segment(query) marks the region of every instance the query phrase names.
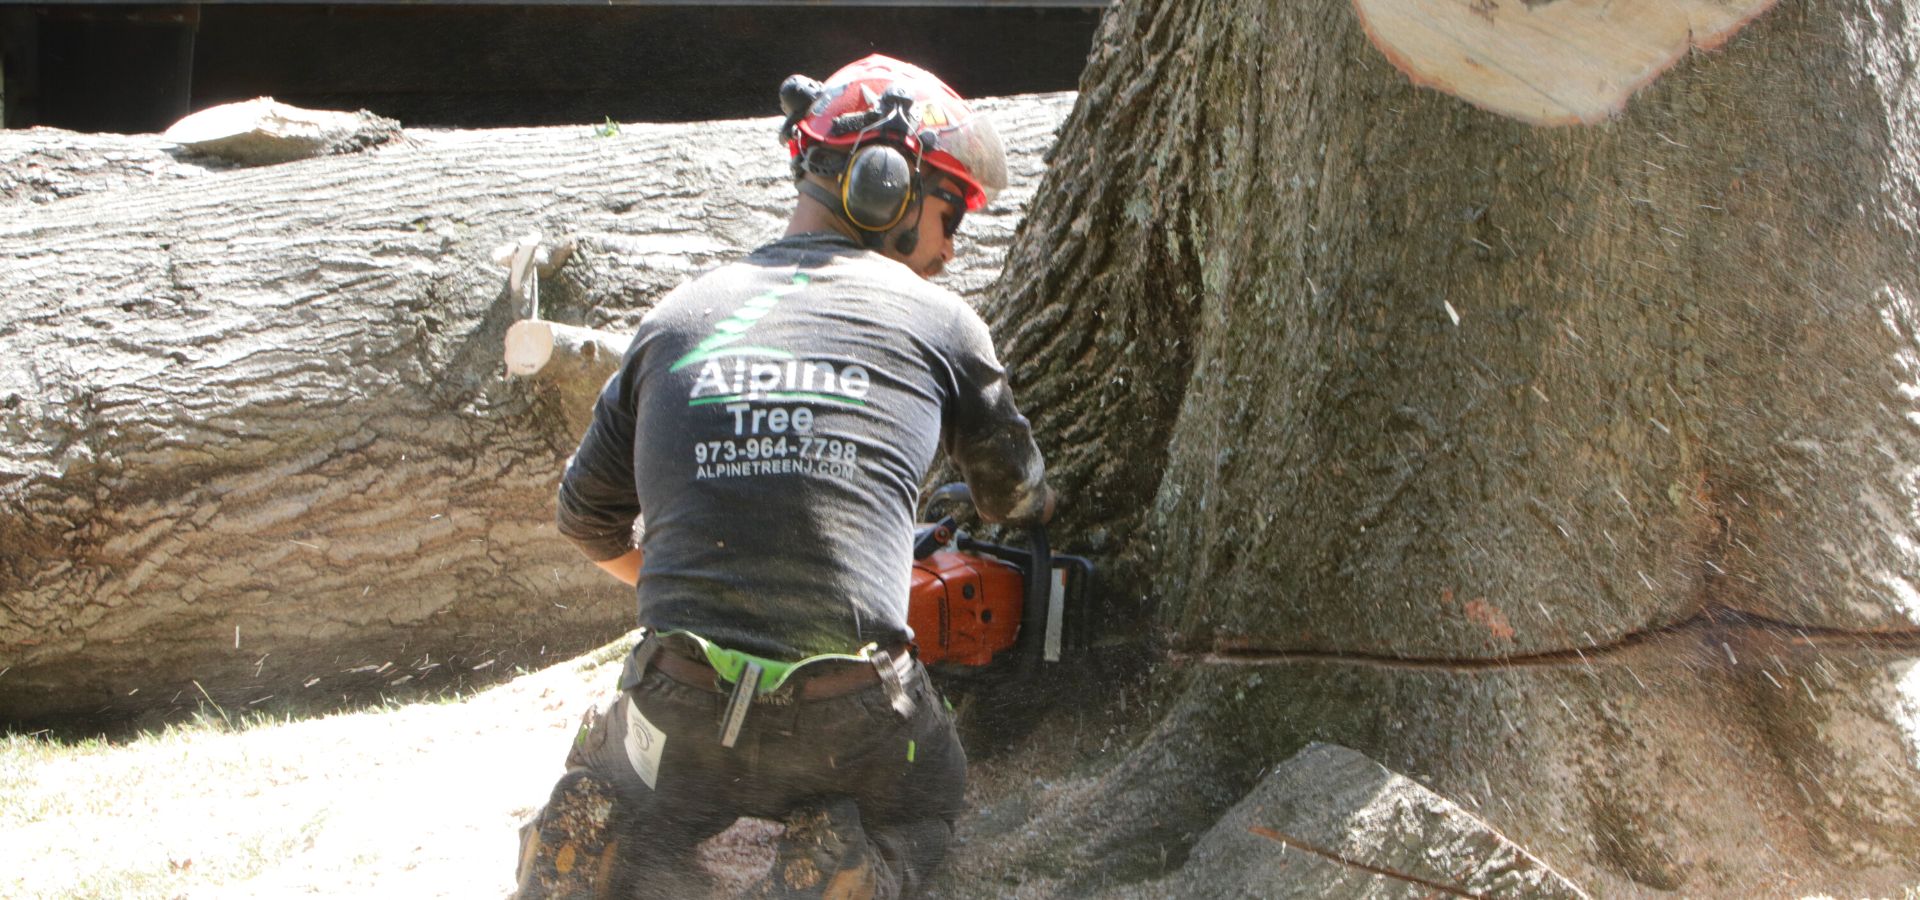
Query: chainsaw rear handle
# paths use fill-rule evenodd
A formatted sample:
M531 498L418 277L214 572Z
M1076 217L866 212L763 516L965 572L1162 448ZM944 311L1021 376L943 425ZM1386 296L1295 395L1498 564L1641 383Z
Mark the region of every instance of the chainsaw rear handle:
M936 506L943 503L973 508L970 488L963 482L954 482L942 485L929 494L924 507L926 517L930 517Z
M1053 579L1053 557L1045 524L1035 520L1022 526L1026 532L1028 548L1027 572L1020 629L1015 648L1023 676L1034 674L1044 660L1047 623ZM926 508L929 515L940 503L972 505L970 489L964 482L953 482L938 487L927 497ZM951 517L940 522L951 527Z

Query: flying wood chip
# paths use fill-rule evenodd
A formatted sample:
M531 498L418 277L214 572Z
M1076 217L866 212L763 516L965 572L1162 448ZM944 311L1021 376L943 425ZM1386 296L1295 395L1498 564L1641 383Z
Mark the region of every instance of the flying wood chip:
M1482 108L1536 125L1594 124L1621 112L1628 97L1673 65L1691 48L1715 49L1777 0L1353 0L1371 42L1416 84L1448 92Z

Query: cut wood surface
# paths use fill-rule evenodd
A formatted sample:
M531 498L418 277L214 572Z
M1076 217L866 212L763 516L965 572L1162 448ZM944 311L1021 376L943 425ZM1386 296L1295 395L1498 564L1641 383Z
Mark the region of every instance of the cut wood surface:
M0 173L57 173L69 191L28 190L0 228L0 478L0 721L194 706L201 685L219 703L323 702L487 676L596 644L631 627L632 594L586 563L552 528L552 489L577 436L561 398L537 381L505 380L500 348L509 323L524 316L490 250L531 231L574 240L572 259L541 284L542 317L624 335L666 290L779 234L794 197L774 119L628 127L608 138L587 127L429 132L363 153L183 175L160 137L0 131ZM988 102L1011 152L1015 184L990 211L969 217L947 285L974 294L992 280L1071 97L1056 95ZM112 179L97 190L85 186L94 171ZM137 165L95 165L112 154Z
M1475 105L1529 123L1546 125L1593 124L1618 114L1628 98L1694 49L1715 49L1755 17L1774 5L1774 0L1382 0L1352 0L1370 39L1390 61L1417 84L1453 94Z
M609 332L540 320L520 320L510 326L505 337L503 358L509 374L520 376L546 375L557 376L557 370L565 366L577 366L590 378L597 376L601 381L615 370L626 343L626 337Z
M386 143L401 136L399 123L365 111L351 112L306 109L263 98L216 106L196 112L178 121L161 136L190 151L245 165L275 164L327 154L351 152Z
M1454 802L1346 747L1316 742L1272 770L1198 840L1186 865L1163 884L1169 897L1231 897L1246 885L1263 885L1260 895L1271 900L1316 900L1320 898L1462 897L1469 898L1524 897L1533 900L1589 900L1586 892Z
M556 395L560 412L567 420L569 433L582 434L590 420L594 401L605 382L618 368L629 341L627 335L540 320L519 320L509 327L505 337L503 358L509 375L538 378Z

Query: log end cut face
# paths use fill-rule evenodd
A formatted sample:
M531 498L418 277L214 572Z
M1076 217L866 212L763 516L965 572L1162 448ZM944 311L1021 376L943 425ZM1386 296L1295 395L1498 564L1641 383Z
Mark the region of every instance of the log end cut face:
M1535 125L1597 124L1621 112L1627 99L1681 59L1691 49L1716 49L1777 0L1394 0L1353 0L1370 41L1414 83L1452 94L1487 110Z

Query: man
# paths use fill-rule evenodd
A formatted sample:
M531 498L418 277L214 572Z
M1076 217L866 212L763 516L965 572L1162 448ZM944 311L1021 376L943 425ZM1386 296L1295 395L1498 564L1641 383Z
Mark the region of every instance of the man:
M956 294L928 283L953 256L953 237L966 211L981 209L1005 183L1005 157L991 125L931 73L879 55L848 65L823 85L796 75L781 90L799 198L784 238L675 290L644 318L619 372L608 384L559 490L559 525L599 566L637 588L639 621L649 632L629 657L614 704L585 722L548 804L524 832L518 896L705 896L690 855L696 845L744 815L787 820L770 890L778 896L885 897L916 894L942 858L961 807L966 763L948 711L913 654L907 619L914 497L939 448L968 480L979 513L991 521L1046 521L1054 504L1027 421L1017 411L983 321ZM634 548L635 521L644 512L644 536Z

